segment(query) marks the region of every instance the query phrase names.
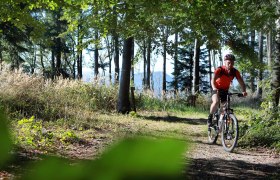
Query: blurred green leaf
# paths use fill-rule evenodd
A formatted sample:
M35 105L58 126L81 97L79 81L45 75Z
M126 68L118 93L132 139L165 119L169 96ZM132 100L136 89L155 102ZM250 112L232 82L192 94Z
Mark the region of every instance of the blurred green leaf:
M47 157L43 160L40 160L40 161L29 166L29 171L20 179L33 180L52 180L50 179L56 180L63 179L72 180L81 179L82 175L82 171L83 170L79 169L79 166L71 165L71 162L68 160L56 157Z
M104 153L99 162L99 166L100 165L106 169L107 173L119 174L120 176L128 174L136 175L139 174L156 174L173 175L181 171L182 166L183 162L183 154L186 149L185 143L181 141L177 141L169 139L163 139L159 140L144 138L137 138L135 139L128 139L123 141L115 146L107 152Z
M2 110L0 110L0 167L2 167L7 160L8 160L10 156L10 152L12 148L12 143L8 128L7 124L7 120L5 115L4 114Z
M45 160L41 161L31 168L32 169L28 174L23 177L23 179L38 179L42 180L46 179L83 179L106 180L129 179L140 179L144 178L146 179L158 177L171 177L179 177L182 171L185 167L184 154L186 150L186 142L168 139L159 140L144 138L132 138L124 140L110 148L100 156L97 160L91 161L84 161L77 163L71 163L69 161L58 158L48 158Z

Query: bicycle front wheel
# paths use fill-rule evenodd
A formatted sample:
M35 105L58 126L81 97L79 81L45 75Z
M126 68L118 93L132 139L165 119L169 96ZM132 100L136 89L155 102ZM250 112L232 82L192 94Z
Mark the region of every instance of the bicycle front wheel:
M222 128L221 138L223 147L225 151L230 152L232 152L235 147L236 147L239 133L238 123L237 119L233 114L229 114L226 118L225 122Z

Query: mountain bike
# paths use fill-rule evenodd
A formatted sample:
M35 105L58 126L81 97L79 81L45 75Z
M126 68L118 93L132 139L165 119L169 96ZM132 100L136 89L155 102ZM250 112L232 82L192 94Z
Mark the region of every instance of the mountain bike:
M239 133L238 121L234 114L233 110L230 105L230 97L235 95L239 97L243 97L243 94L239 93L228 93L226 102L222 105L220 101L219 107L218 109L214 115L213 120L213 125L208 128L208 135L209 143L214 144L215 144L218 138L219 133L221 133L221 139L224 150L228 152L232 152L235 147L236 147Z

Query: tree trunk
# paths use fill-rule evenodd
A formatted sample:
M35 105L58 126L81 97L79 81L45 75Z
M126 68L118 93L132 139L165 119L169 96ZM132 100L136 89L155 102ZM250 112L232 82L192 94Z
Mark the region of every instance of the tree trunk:
M45 68L43 58L43 48L40 44L39 46L40 50L40 63L43 70L43 73L45 73Z
M134 78L135 80L134 75L134 38L133 40L131 50L131 57L132 55L131 60L132 58L131 62L132 60L131 71L131 80L133 84L132 85L134 88Z
M220 48L219 50L219 55L220 65L218 66L222 66L223 64L222 50Z
M164 35L163 39L164 37L163 44L163 74L162 85L162 89L163 97L165 97L166 91L167 90L166 87L166 68L167 52L167 44L168 34L168 30L166 26L164 32L163 37Z
M51 52L51 77L53 81L55 77L55 54L53 49Z
M178 74L179 76L178 69L178 32L176 32L175 35L175 46L174 61L174 93L177 94L178 90Z
M105 38L105 40L107 49L109 62L109 81L111 85L112 79L112 38L110 42L110 40L108 36Z
M271 28L267 34L267 58L268 68L271 73L272 63L272 31Z
M255 75L256 77L255 73L255 69L254 68L250 68L249 72L250 74L250 81L249 79L250 84L250 88L253 94L255 91ZM254 49L255 45L255 31L251 31L251 42L250 46Z
M131 37L124 41L123 53L122 70L120 84L119 89L119 93L117 109L118 112L121 113L126 114L124 113L129 113L130 109L129 91L130 85L130 74L131 66L132 54L133 38Z
M263 66L262 66L261 66L258 72L258 80L257 93L257 97L261 98L262 96L262 89L261 85L262 87L263 73ZM263 36L262 32L259 32L259 51L258 55L259 63L262 65L263 63Z
M72 73L73 79L76 79L76 64L77 60L74 58L76 57L75 50L75 46L73 43L72 52L74 59L72 66L73 72Z
M34 57L32 58L33 60L31 64L31 72L29 73L34 74L36 65L37 58L37 54L36 45L32 46L35 48L33 48L34 50Z
M94 79L96 80L98 79L99 71L98 72L99 66L99 62L98 60L99 56L98 45L97 41L98 43L98 32L96 29L95 34L95 42L96 40L94 51Z
M61 38L57 38L56 45L56 75L59 76L61 75L61 49L62 51L61 46Z
M114 78L115 84L118 84L119 82L119 38L117 34L115 32L114 34L114 57L115 73Z
M146 73L147 69L147 52L146 41L144 38L143 45L143 61L144 59L143 66L143 77L142 84L145 90L147 88L146 86L147 82L146 79L147 75L146 77L147 71Z
M151 82L150 84L151 76L151 72L150 68L151 64L150 65L151 61L151 50L152 52L151 45L151 37L148 37L148 41L147 44L148 42L147 46L148 44L147 49L147 62L146 67L147 67L146 86L147 89L151 89Z
M272 70L272 74L271 87L273 95L272 94L273 100L273 107L275 111L274 111L276 116L277 115L279 102L280 90L280 15L280 0L277 1L278 5L277 8L278 20L276 20L276 30L275 49L275 57Z
M195 39L194 55L193 59L194 59L193 63L194 61L193 70L194 68L193 73L194 73L193 76L193 87L192 94L194 95L199 92L199 67L200 69L199 64L200 48L200 43L198 39Z
M83 69L83 65L82 67L83 62L82 49L80 49L79 52L79 78L82 79L83 75L83 70L82 72Z
M55 45L54 49L56 61L56 66L55 70L56 76L60 76L61 75L62 61L61 63L62 47L62 39L61 37L57 37L55 40ZM62 31L62 21L60 19L62 14L60 13L62 13L62 9L60 7L60 10L55 12L55 24L56 22L55 26L56 30L55 30L57 34L61 33Z
M77 61L76 59L77 63L77 77L78 79L82 79L82 75L83 77L82 72L82 48L81 50L82 40L81 29L82 29L81 25L78 25L77 40Z
M211 88L212 86L211 87L212 74L212 65L211 60L212 62L211 51L213 50L208 49L209 64L209 84Z

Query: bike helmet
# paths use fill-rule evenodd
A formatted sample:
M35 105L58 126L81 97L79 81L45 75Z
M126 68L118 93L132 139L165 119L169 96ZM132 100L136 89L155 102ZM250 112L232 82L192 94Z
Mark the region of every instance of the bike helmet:
M227 54L224 56L224 60L230 60L235 61L235 56L232 54Z

